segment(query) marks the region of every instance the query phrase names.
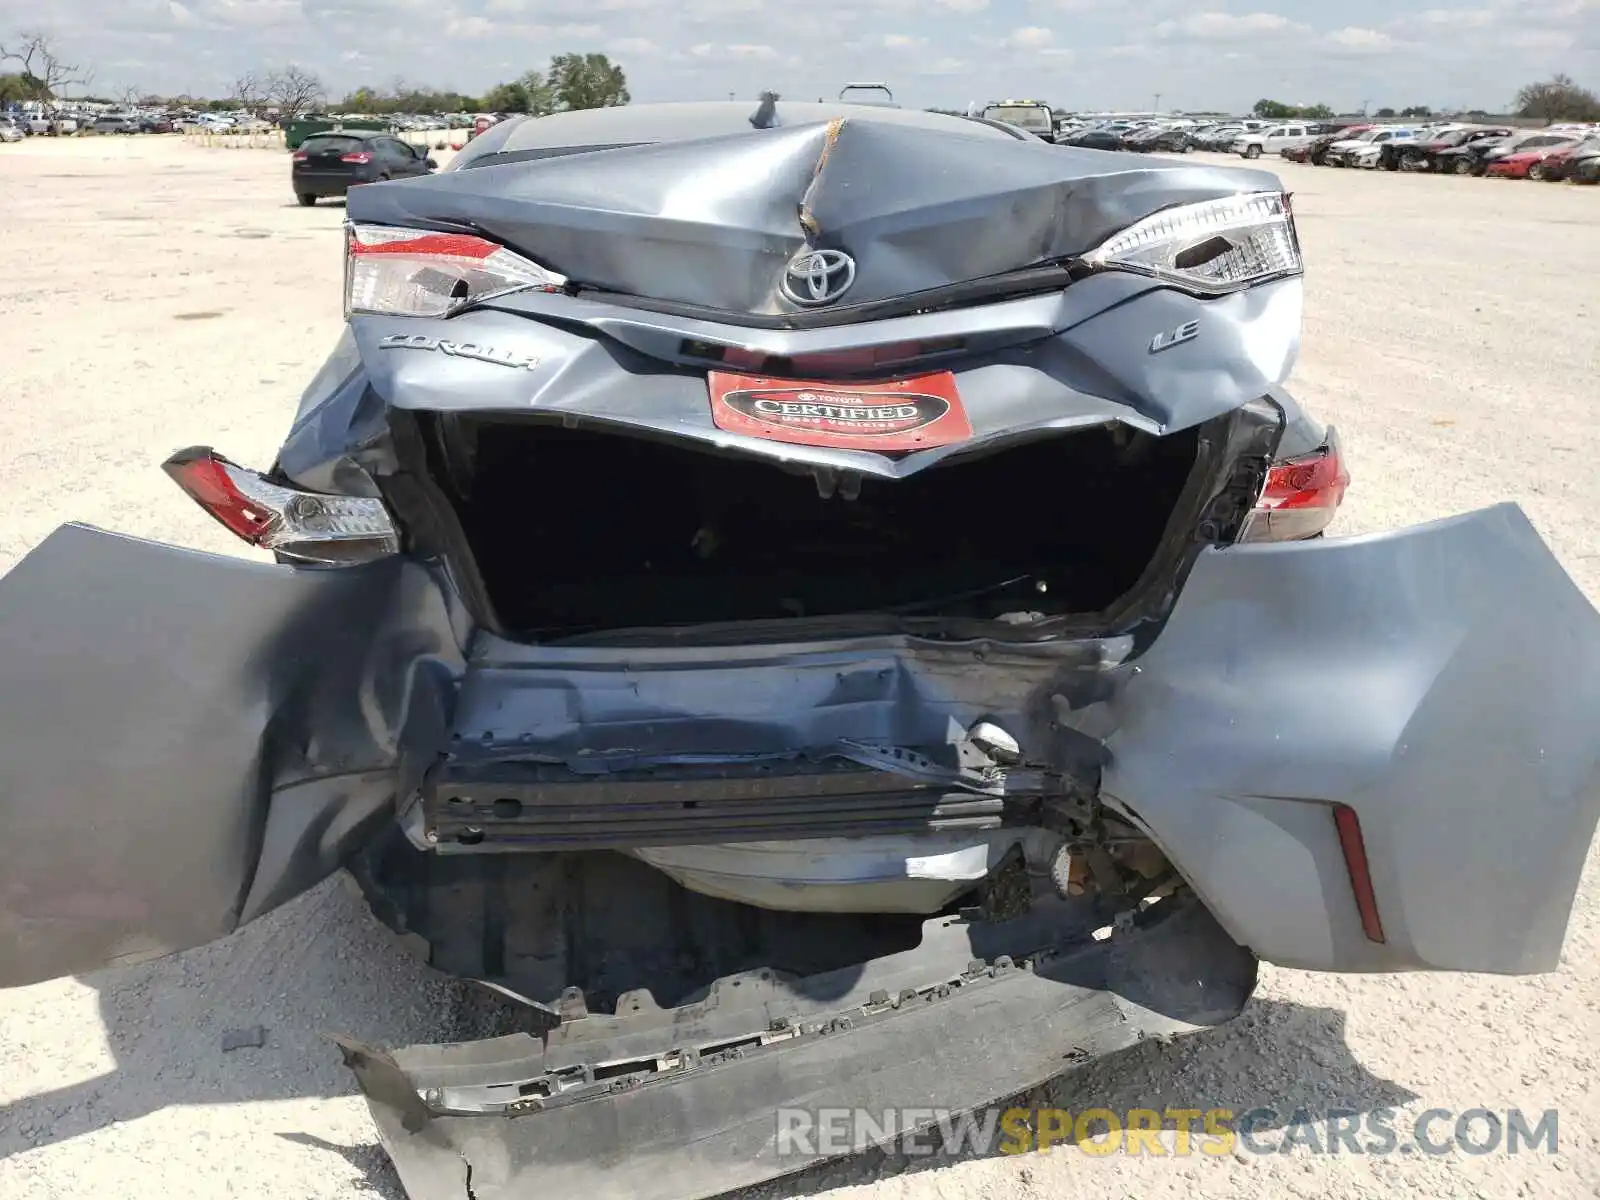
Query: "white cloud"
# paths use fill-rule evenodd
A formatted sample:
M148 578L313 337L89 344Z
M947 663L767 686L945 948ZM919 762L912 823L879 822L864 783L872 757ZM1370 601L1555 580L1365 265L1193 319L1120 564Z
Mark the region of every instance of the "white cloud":
M1055 33L1049 28L1037 26L1030 26L1017 29L1003 39L1002 44L1005 48L1021 50L1039 50L1052 45L1055 39Z
M1394 39L1387 34L1370 28L1352 26L1339 29L1328 35L1328 40L1338 46L1347 50L1363 53L1384 53L1394 48Z
M661 47L649 39L641 37L622 37L606 42L606 50L611 54L642 57L655 57L663 51Z
M882 42L884 48L892 50L913 50L923 48L928 44L926 38L896 33L883 35Z
M724 48L726 53L735 58L769 61L779 58L778 52L771 46L763 44L731 44Z
M1530 30L1517 33L1511 37L1511 44L1518 49L1538 53L1545 53L1570 51L1573 44L1573 35L1567 32L1551 30Z
M1432 26L1442 26L1480 28L1493 24L1496 14L1490 9L1429 9L1421 12L1415 19L1421 23Z
M1199 13L1173 20L1165 20L1154 26L1157 37L1214 41L1239 40L1268 35L1305 32L1307 27L1276 13L1259 12L1237 15L1232 13L1211 11Z
M445 27L445 35L450 38L459 40L487 38L495 33L496 25L480 15L450 20Z
M959 13L976 13L986 10L989 5L989 0L936 0L943 7Z

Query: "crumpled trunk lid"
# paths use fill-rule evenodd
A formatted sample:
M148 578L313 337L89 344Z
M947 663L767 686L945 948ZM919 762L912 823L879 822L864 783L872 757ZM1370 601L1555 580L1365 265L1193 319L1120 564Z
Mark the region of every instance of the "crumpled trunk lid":
M1133 164L1121 156L855 119L479 168L360 191L349 199L350 220L413 227L482 230L586 288L734 314L778 316L802 310L779 290L792 256L805 245L845 250L856 262L855 280L838 306L864 304L1015 272L1081 254L1124 227L1162 208L1280 186L1267 172L1143 160Z

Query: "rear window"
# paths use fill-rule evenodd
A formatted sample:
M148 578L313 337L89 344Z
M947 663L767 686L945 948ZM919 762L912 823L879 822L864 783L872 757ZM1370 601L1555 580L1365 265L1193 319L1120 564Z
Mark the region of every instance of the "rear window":
M340 154L360 151L366 148L365 140L345 135L313 135L304 141L301 148L308 153L325 153L336 152Z

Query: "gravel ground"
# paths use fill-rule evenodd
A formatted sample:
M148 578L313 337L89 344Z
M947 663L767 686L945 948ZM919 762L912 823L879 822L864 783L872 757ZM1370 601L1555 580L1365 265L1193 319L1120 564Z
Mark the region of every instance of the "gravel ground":
M203 149L148 137L0 145L2 392L0 408L1 569L69 518L228 553L237 547L156 470L173 448L202 441L264 466L280 441L297 395L339 332L339 206L295 207L281 152ZM314 1198L401 1194L325 1029L391 1044L453 1037L475 1018L459 989L404 957L336 880L224 942L151 965L0 993L0 1195L25 1198L113 1194ZM1600 318L1600 189L1282 166L1300 214L1309 267L1305 350L1293 386L1344 434L1356 478L1338 529L1378 530L1513 498L1522 503L1592 600L1600 598L1600 473L1592 465ZM850 1198L924 1200L1062 1193L1141 1196L1594 1196L1600 1188L1595 1036L1600 1031L1596 857L1592 855L1559 973L1539 978L1322 976L1268 968L1247 1015L1221 1032L1099 1063L1050 1089L1067 1107L1303 1107L1314 1119L1340 1107L1397 1107L1397 1128L1427 1108L1560 1109L1559 1154L1337 1155L1091 1156L1072 1150L903 1172L880 1156L811 1177L811 1186L851 1182ZM264 1047L221 1053L222 1030L259 1024L268 1032Z

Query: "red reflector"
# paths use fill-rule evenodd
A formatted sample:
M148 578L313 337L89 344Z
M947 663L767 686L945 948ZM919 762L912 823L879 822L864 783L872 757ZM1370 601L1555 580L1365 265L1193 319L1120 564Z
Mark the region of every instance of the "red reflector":
M1369 868L1362 831L1357 812L1344 804L1334 804L1333 809L1334 819L1360 919L1366 938L1377 943L1385 943L1385 938Z
M348 163L365 164L371 162L372 158L372 154L365 152L355 152L342 155L340 161Z
M276 515L247 498L227 472L222 461L211 455L191 457L176 455L164 464L164 468L183 490L213 517L237 536L253 545L259 545L271 527Z
M501 248L494 243L469 235L419 232L418 236L366 243L353 236L349 239L349 255L356 256L397 255L436 255L485 260Z
M303 151L296 151L292 156L293 161L298 162L303 162L308 160L309 156L307 152Z

